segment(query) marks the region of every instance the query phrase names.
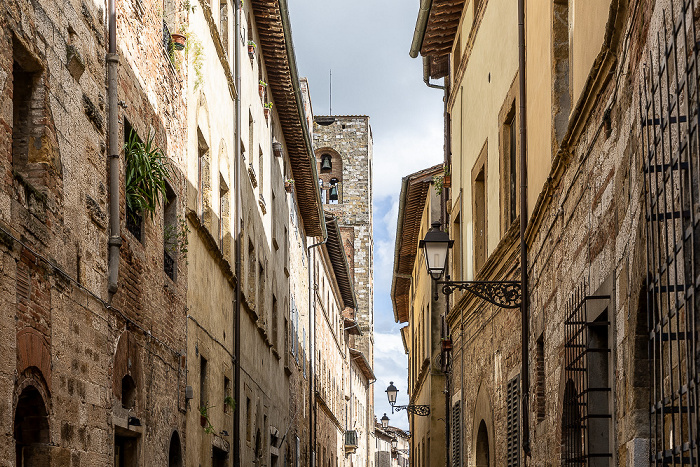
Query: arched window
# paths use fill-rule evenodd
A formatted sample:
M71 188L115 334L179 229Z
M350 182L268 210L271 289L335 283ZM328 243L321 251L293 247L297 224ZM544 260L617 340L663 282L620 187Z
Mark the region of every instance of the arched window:
M490 460L489 445L488 430L486 424L484 420L482 420L479 426L477 437L476 448L476 467L490 467Z
M27 386L21 393L18 399L14 420L14 433L16 456L16 466L21 467L35 465L49 465L49 453L46 447L50 440L48 415L44 401L38 389L33 386Z

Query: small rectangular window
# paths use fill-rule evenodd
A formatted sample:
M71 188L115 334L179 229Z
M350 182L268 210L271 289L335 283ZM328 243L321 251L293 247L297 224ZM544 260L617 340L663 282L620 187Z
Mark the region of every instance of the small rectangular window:
M164 220L163 224L164 246L164 271L169 278L174 281L176 278L177 262L177 258L180 252L180 244L183 239L182 236L184 234L178 221L177 214L177 198L171 186L166 181L166 196L164 200Z
M208 402L207 381L207 359L200 355L200 407L202 408L207 407Z
M143 218L143 213L134 209L127 204L126 209L126 226L128 231L140 242L142 242ZM141 139L128 120L125 117L124 122L124 143L127 148L130 146L141 143ZM131 169L132 159L126 155L127 174Z
M487 228L487 208L488 204L487 195L487 184L486 165L487 145L485 145L473 171L473 199L474 251L474 274L477 274L486 261L488 255L487 250L488 235Z

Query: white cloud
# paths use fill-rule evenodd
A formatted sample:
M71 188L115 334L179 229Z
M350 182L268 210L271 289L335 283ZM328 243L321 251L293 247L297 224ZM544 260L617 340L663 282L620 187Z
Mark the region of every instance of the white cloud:
M402 177L437 164L443 160L443 126L440 118L425 118L424 121L411 122L411 126L395 129L386 133L379 133L375 132L373 180L373 196L380 199L386 196L399 196ZM420 112L419 108L411 111Z

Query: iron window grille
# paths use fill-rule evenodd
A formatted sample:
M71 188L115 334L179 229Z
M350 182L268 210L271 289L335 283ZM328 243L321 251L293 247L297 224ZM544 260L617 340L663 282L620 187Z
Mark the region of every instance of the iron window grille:
M696 0L674 0L664 14L662 28L656 44L650 48L640 89L640 106L646 230L647 238L647 262L646 301L649 338L649 358L651 369L650 405L651 465L698 465L698 362L697 332L699 303L698 284L700 237L698 218L700 194L700 180L698 155L700 144L699 46L694 14Z
M565 338L565 376L566 384L563 404L562 437L562 449L563 465L586 467L591 466L611 466L612 456L610 443L612 414L610 367L609 320L607 306L610 299L610 295L586 295L587 284L581 284L574 292L566 305Z

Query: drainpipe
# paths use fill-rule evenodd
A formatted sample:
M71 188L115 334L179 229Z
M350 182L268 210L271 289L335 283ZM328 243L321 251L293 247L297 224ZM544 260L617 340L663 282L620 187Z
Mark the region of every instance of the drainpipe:
M452 162L451 145L451 116L448 110L448 104L450 92L449 79L451 72L450 66L448 62L448 78L445 80L444 93L444 160L452 174L451 160ZM446 467L450 467L450 405L451 401L450 384L450 376L447 364L443 364L445 371L445 387L444 391L445 399L445 457ZM443 337L449 337L449 330L447 327L447 319L450 309L450 299L451 295L445 295L445 301ZM446 209L446 203L442 203L444 222L446 222L446 231L450 231L449 227L450 223L447 222L448 216ZM447 199L452 188L443 188ZM426 78L426 60L424 57L424 81ZM443 351L444 358L448 359L448 354ZM456 233L461 235L461 231ZM430 84L426 82L430 87Z
M117 94L118 90L118 77L117 68L119 60L116 49L116 0L108 0L108 29L108 52L106 56L107 65L108 123L108 152L110 159L109 171L110 193L110 205L109 212L110 234L108 242L109 251L108 270L108 291L111 298L118 289L118 282L121 239L120 232L119 205L120 199L119 154L120 150Z
M315 380L314 376L315 346L315 300L314 295L315 285L312 287L312 278L313 266L311 256L311 250L326 243L328 239L328 235L326 230L325 237L322 241L307 247L307 255L309 259L308 266L309 310L309 408L309 454L311 457L310 467L315 467L315 458L316 432L315 413L316 409L314 404L315 400Z
M430 64L429 61L431 57L427 56L422 57L423 63L423 80L426 85L430 88L445 90L446 86L442 85L438 85L430 83L430 76L429 72L430 68ZM445 99L445 104L447 101ZM450 96L446 96L446 98Z
M409 54L410 58L416 58L421 48L432 4L432 0L420 0L420 7Z
M235 267L236 283L234 309L234 363L234 392L239 404L239 409L234 411L233 444L233 466L237 467L241 466L240 449L240 410L242 398L241 391L241 348L240 344L241 334L240 330L241 320L241 266L242 258L241 197L240 165L241 161L240 126L241 122L240 81L240 48L239 37L241 4L239 0L234 0L234 40L233 44L235 84L236 92L234 116L234 145L235 151L234 163L235 195L235 220L234 224L235 252Z
M520 254L521 276L521 357L522 367L521 371L523 428L523 451L528 458L531 454L529 416L529 309L527 244L525 235L528 218L527 193L527 158L526 101L525 22L524 0L518 0L519 67L519 98L521 151L520 156L520 177L521 181L520 192Z

